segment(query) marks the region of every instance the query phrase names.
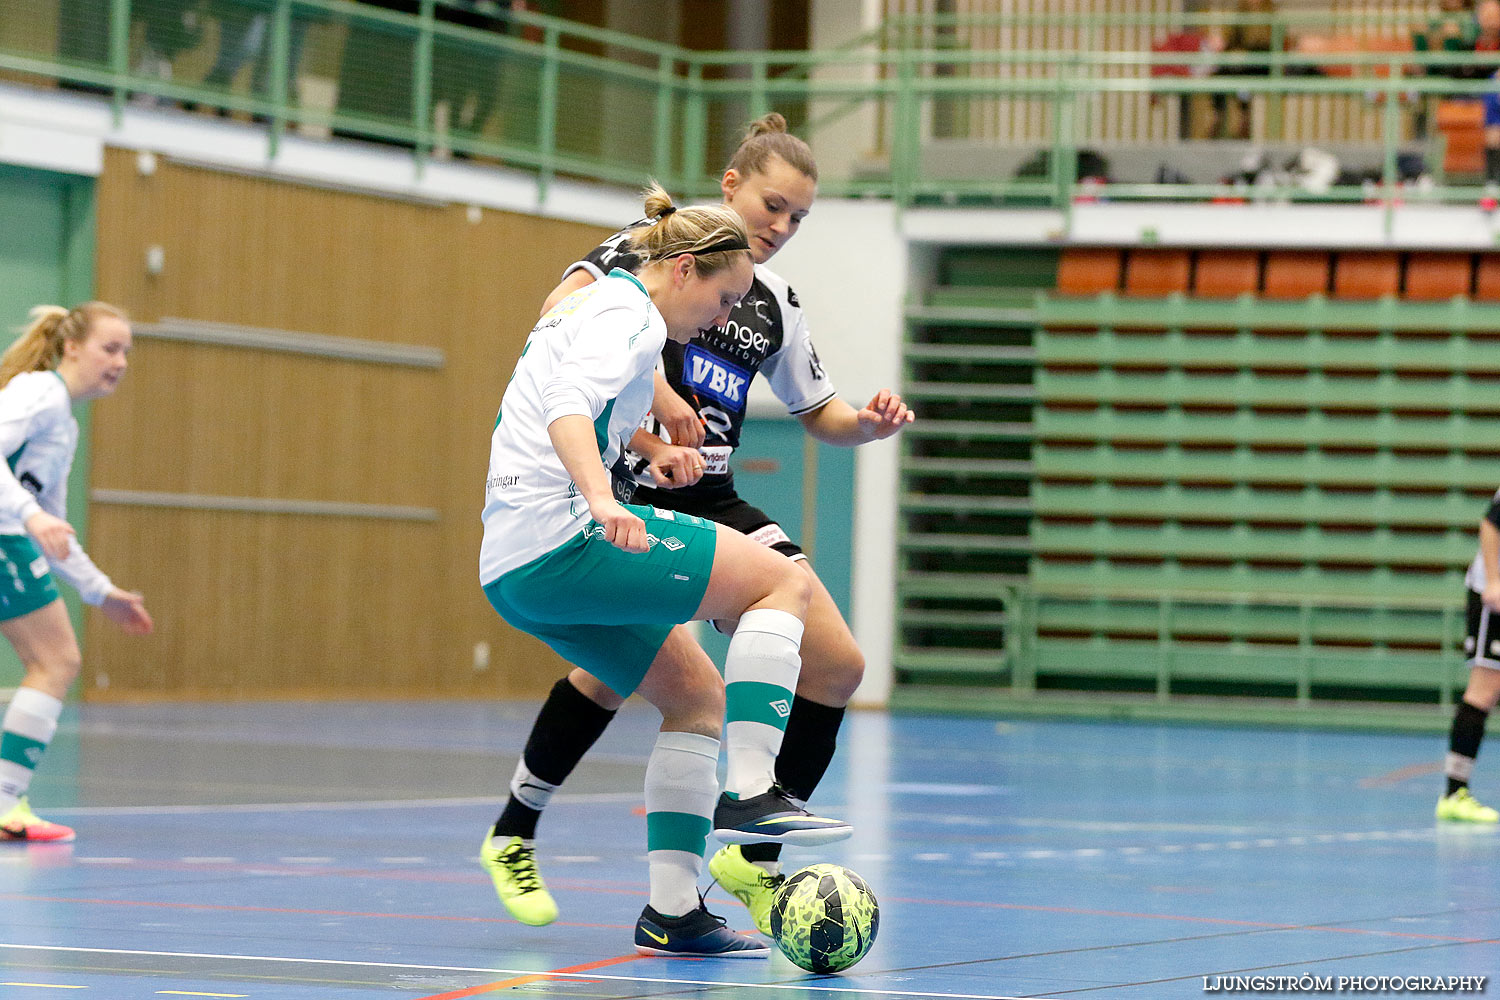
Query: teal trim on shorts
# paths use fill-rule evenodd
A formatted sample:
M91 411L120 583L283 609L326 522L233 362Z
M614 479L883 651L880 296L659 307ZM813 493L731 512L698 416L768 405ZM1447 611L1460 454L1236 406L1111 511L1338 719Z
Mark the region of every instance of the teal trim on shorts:
M604 540L602 527L591 521L579 533L550 552L500 577L483 588L493 608L511 625L538 638L570 662L591 674L623 697L637 688L673 626L692 620L706 592L716 550L716 525L701 518L639 505L625 505L646 522L650 547L646 553L627 553Z
M46 743L10 731L0 732L0 760L15 764L34 771L47 747Z
M59 593L46 561L35 544L28 536L4 534L0 536L0 621L15 619L37 610L59 599Z
M785 731L794 693L781 686L763 682L743 681L726 684L726 722L758 722Z
M647 851L663 850L682 851L700 856L704 854L707 838L712 825L710 817L676 812L659 811L647 813Z

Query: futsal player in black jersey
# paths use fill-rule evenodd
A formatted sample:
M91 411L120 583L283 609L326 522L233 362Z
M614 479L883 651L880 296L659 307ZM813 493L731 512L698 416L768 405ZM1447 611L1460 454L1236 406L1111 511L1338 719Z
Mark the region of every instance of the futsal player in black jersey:
M1467 606L1465 650L1470 671L1468 684L1456 708L1444 767L1446 785L1434 811L1438 820L1487 824L1500 823L1500 811L1479 802L1469 791L1469 783L1484 734L1487 718L1500 699L1500 491L1496 492L1479 525L1479 548L1465 576Z
M846 705L863 677L864 658L838 608L798 546L773 519L737 494L728 459L739 443L749 385L758 373L814 439L849 448L892 436L915 418L897 394L883 389L858 410L839 398L813 347L799 300L786 281L763 266L797 231L816 197L817 167L808 145L787 132L784 118L772 112L753 123L721 179L724 202L745 220L756 265L754 282L723 328L703 333L690 346L667 344L651 413L658 433L638 432L631 444L657 487L637 490L635 502L691 513L732 527L793 559L811 575L813 586L802 646L802 668L792 706L784 720L758 720L786 727L774 775L789 812L801 809L830 766ZM482 860L508 910L530 923L557 911L534 863L535 824L551 796L609 724L623 699L588 673L576 669L553 687L539 714L511 783L509 800L486 842ZM757 928L768 934L770 900L780 881L780 845L750 843L724 847L708 864L715 879L749 908ZM569 268L543 308L617 268L631 269L628 234L645 220L617 233ZM659 650L658 661L689 655L697 645L678 627ZM726 743L736 740L734 685L727 688Z

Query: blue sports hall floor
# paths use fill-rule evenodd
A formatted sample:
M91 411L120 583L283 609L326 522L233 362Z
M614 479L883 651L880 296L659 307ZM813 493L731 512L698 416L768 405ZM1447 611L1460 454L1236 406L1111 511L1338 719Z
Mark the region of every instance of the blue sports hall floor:
M78 842L67 846L0 845L0 998L246 997L332 1000L389 996L448 1000L510 992L542 997L617 998L1096 997L1106 999L1211 996L1221 977L1440 977L1500 974L1500 830L1438 827L1432 818L1444 745L1441 737L1152 725L850 714L838 758L816 804L857 824L853 840L816 851L787 852L791 866L831 859L864 874L883 904L879 938L865 961L841 976L806 975L779 955L763 961L653 959L632 954L632 925L646 898L641 766L657 723L652 710L629 706L543 818L538 855L563 912L553 926L529 928L508 920L476 858L536 706L527 704L273 704L86 707L67 721L32 790L37 812L77 827ZM1500 801L1500 749L1475 775L1479 797ZM716 889L710 906L748 929L746 913Z

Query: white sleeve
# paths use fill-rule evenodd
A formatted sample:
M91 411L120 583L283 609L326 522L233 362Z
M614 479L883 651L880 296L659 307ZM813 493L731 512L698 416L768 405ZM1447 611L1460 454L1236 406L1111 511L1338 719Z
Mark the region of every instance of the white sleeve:
M781 348L765 360L761 370L773 392L793 416L817 410L836 397L837 391L821 365L812 343L805 315L794 293L788 287L783 295L779 290L775 296L782 313L783 341Z
M97 567L75 538L70 543L69 555L62 561L47 559L51 570L68 585L74 588L85 603L94 606L100 605L114 586L110 578Z
M18 481L6 459L22 448L30 436L43 426L48 416L45 395L38 394L30 380L14 380L0 391L0 510L22 523L42 509L35 496Z
M541 389L544 426L548 426L561 416L578 414L595 421L604 411L605 407L644 372L651 371L663 345L662 338L650 334L650 313L646 310L620 305L604 309L585 323Z

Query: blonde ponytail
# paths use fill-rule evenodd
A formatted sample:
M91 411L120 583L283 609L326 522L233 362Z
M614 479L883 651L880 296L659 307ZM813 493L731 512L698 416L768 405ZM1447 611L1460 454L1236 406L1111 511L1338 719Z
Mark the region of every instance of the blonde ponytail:
M735 211L721 206L700 206L678 209L662 186L653 182L643 194L645 214L654 223L635 229L630 238L631 251L639 257L641 268L652 262L687 254L694 254L698 274L706 276L732 266L736 254L749 254L749 237L743 221Z
M104 315L126 320L126 314L116 307L104 302L92 301L68 309L53 305L38 305L30 311L31 322L24 328L17 339L0 356L0 388L9 383L15 376L24 372L53 370L63 357L64 344L69 341L81 342L86 339L95 320Z

